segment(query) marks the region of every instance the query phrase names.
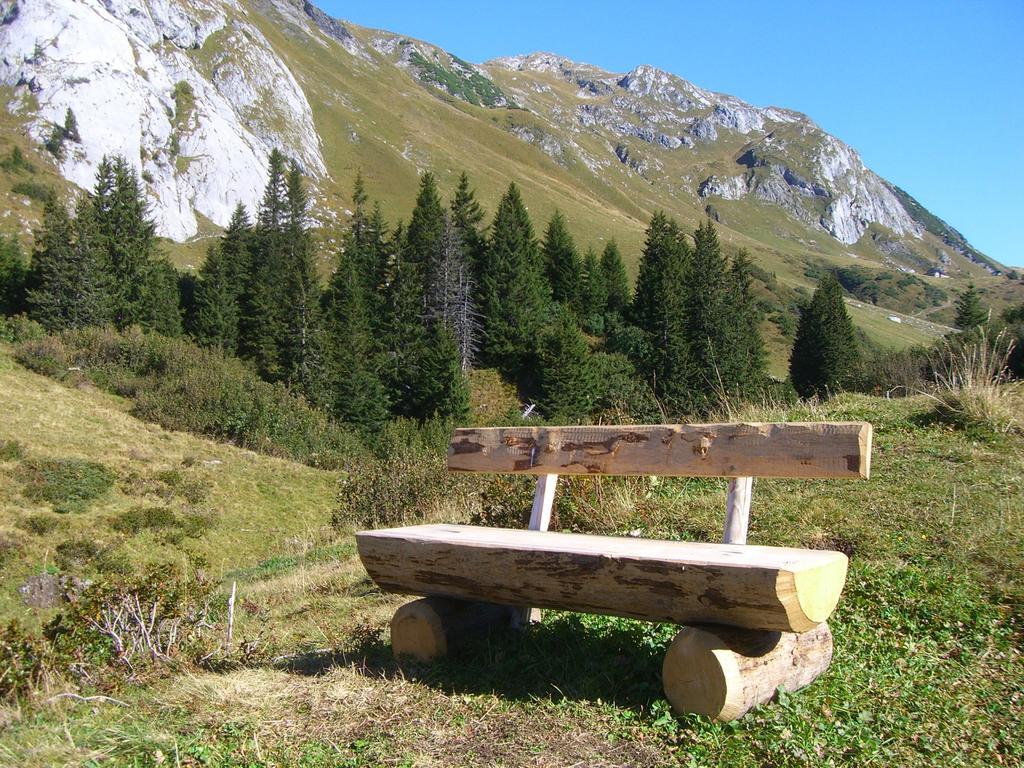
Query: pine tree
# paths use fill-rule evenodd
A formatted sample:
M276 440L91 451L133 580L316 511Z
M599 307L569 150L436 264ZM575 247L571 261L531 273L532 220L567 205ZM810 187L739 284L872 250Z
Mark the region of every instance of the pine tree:
M980 295L972 282L957 300L955 323L957 328L964 332L972 332L989 321L989 311L982 305Z
M63 126L64 137L69 140L77 143L81 142L76 116L69 106L66 110Z
M573 313L562 305L558 305L551 322L544 334L540 345L538 375L538 405L542 413L547 419L560 423L578 423L585 420L593 405L597 392L597 386L590 351Z
M552 299L565 305L574 311L581 312L582 290L581 265L574 241L568 230L566 222L562 214L556 211L548 223L542 245L542 251L547 279L551 287Z
M388 261L390 266L384 296L383 318L378 335L386 357L385 379L389 389L389 399L396 414L412 418L421 418L420 408L423 402L421 368L428 344L427 331L424 315L424 302L422 276L417 264L406 257L407 237L404 225L400 222L393 232L388 245Z
M268 162L268 180L257 216L257 222L248 238L249 265L240 299L240 311L239 354L254 363L259 374L268 380L277 381L284 377L280 353L281 342L287 333L287 319L282 299L282 287L287 277L285 273L285 255L287 248L287 234L285 230L288 211L288 191L286 161L282 153L275 149L270 154Z
M31 287L27 294L30 316L51 332L103 323L110 318L109 276L105 267L103 250L99 248L91 209L83 208L73 222L63 204L54 197L46 201L41 229L35 234L35 247L28 281Z
M239 203L235 209L220 242L219 248L234 299L239 304L245 289L247 277L251 269L251 246L252 226L247 212L243 204Z
M763 387L768 380L767 365L767 352L760 330L762 317L753 292L750 258L745 251L739 251L731 266L728 305L730 328L728 346L736 366L733 387L743 397L750 397Z
M687 318L689 262L693 255L680 234L678 225L661 212L655 212L648 227L635 295L630 311L633 322L644 333L644 345L632 345L633 362L657 395L662 398L673 413L680 413L690 405L692 375Z
M458 421L465 419L469 412L469 385L462 367L457 342L450 330L440 323L434 323L429 331L426 350L419 362L418 379L414 415L420 419L433 418Z
M847 385L859 362L859 351L853 325L846 309L840 285L834 275L828 274L819 284L811 299L802 308L789 364L790 378L798 394L802 397L820 396L825 397Z
M694 235L694 246L686 274L686 297L685 306L687 347L689 354L689 371L690 409L705 415L717 401L718 395L734 394L742 375L731 344L732 311L728 304L727 263L721 252L720 244L713 226L709 219L697 229Z
M155 291L167 288L160 269L155 272L150 268L156 249L155 226L150 216L135 169L121 156L103 157L97 172L97 180L91 199L98 244L106 251L106 259L111 271L113 322L120 329L137 323L147 328L152 315L150 304ZM153 274L154 285L149 284Z
M21 246L16 238L0 235L0 315L17 315L25 310L25 293L28 268L22 255Z
M145 267L142 300L143 311L140 318L140 324L145 328L167 336L179 336L182 332L182 319L180 295L180 275L173 265L165 258L158 258L147 263Z
M336 418L368 431L376 430L390 415L387 389L381 378L381 358L373 337L364 299L363 278L356 260L343 251L326 296L325 306L326 348L327 352L326 375L328 392L325 398L328 408Z
M421 177L417 199L407 227L404 254L405 260L413 268L407 274L410 278L420 280L424 309L429 312L427 287L434 282L434 273L439 267L439 261L442 257L441 241L444 227L444 211L433 174L427 171ZM412 276L413 271L418 274L417 278Z
M609 300L604 271L600 267L596 253L592 248L588 248L583 261L583 286L582 299L580 305L582 322L585 329L592 333L599 334L604 333L604 316Z
M323 352L322 319L320 313L320 284L316 272L312 240L308 227L308 196L297 164L292 162L287 175L286 194L286 211L283 227L284 236L283 261L284 280L281 286L281 300L284 306L284 334L279 341L279 357L285 380L300 390L311 403L320 403L323 393Z
M517 187L513 182L500 201L491 230L489 246L478 292L483 329L482 352L485 360L509 374L519 376L527 372L536 352L537 341L544 323L550 296L550 289L543 277L539 251L530 220Z
M236 351L239 315L237 292L233 279L231 259L226 255L222 243L208 247L206 259L200 270L194 296L194 318L192 324L192 334L198 343L204 346L221 348L225 353L233 355Z
M612 240L605 247L601 256L601 270L604 276L604 282L607 293L607 304L606 311L621 314L625 313L631 303L631 293L625 266L622 260L616 241Z
M450 206L453 224L458 231L464 247L466 256L471 268L474 282L479 285L486 253L487 241L482 229L482 224L485 214L470 185L468 176L464 170L460 175L456 191Z

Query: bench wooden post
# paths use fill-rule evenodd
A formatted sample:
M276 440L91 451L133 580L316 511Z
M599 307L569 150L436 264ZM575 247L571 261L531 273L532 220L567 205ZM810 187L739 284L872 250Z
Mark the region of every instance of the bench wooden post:
M746 544L752 493L753 477L736 477L729 480L728 489L727 506L723 539L723 543L730 544Z
M559 476L555 474L538 475L534 498L528 530L545 531L549 529L555 491ZM542 619L541 608L523 607L517 614L515 625L524 626L533 623L540 623Z

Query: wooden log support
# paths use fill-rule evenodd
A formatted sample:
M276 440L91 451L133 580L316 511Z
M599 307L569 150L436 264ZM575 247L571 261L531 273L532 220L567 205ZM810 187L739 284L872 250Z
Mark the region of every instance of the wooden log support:
M676 712L702 714L723 722L738 718L753 707L771 700L778 688L791 692L810 684L829 667L833 649L832 634L827 624L823 623L808 631L801 633L751 630L709 625L684 627L675 638L666 655L663 666L663 683L666 696Z
M707 622L759 629L805 631L826 620L834 609L845 581L848 559L840 552L772 547L679 542L452 525L425 525L356 533L357 549L370 576L385 590L416 595L437 595L511 605L547 607L686 624Z
M737 477L730 479L728 486L727 507L723 538L723 543L740 545L746 543L752 497L753 477Z
M823 423L765 423L617 426L473 428L456 429L449 446L448 468L457 471L545 474L568 474L823 478L868 478L870 470L871 425L863 422Z
M538 476L528 529L538 531L545 531L549 530L555 492L558 480L558 474L546 474ZM522 607L517 616L516 625L521 627L533 623L539 623L543 620L540 608Z
M434 596L416 600L401 606L394 615L390 623L392 647L395 656L408 655L425 662L442 657L464 644L491 631L511 627L518 609L509 606L459 600Z

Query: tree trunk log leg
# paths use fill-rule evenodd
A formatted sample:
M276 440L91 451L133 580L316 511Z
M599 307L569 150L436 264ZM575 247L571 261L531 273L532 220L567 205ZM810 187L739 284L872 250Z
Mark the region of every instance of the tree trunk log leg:
M510 606L468 601L441 597L428 597L407 603L398 609L390 622L392 648L395 656L408 655L422 661L429 661L442 657L471 639L484 635L491 629L511 627L517 617L518 609Z
M667 651L663 666L663 683L666 696L676 712L703 714L720 721L734 720L755 706L771 700L779 687L790 693L810 684L828 668L832 657L833 646L832 635L826 622L802 633L742 629L714 625L684 626Z

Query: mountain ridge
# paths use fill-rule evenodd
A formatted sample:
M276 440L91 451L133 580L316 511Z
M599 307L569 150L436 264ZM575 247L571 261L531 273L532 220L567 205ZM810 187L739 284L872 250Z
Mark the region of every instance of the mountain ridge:
M776 106L756 107L734 96L708 90L646 63L620 74L544 51L471 63L425 41L332 18L310 2L286 0L151 0L133 5L121 0L40 0L28 6L6 0L0 4L0 77L17 130L38 149L71 108L76 114L82 140L65 142L65 156L51 162L60 175L86 190L102 154L123 153L141 172L160 233L185 244L178 263L198 264L202 249L187 245L224 225L236 203L256 206L265 181L265 155L275 146L298 160L314 190L315 214L329 248L351 208L350 188L358 169L391 218L407 214L418 173L433 168L443 191L453 187L458 171L467 170L486 205L511 181L520 182L539 222L557 208L592 242L618 238L633 265L651 212L666 209L689 228L708 216L718 221L726 247L747 249L762 268L791 289L810 285L817 262L911 275L950 275L954 281L987 280L1006 271L902 190L871 171L853 149L799 112ZM39 208L28 201L8 214L29 228ZM109 39L113 55L98 54L95 41Z

